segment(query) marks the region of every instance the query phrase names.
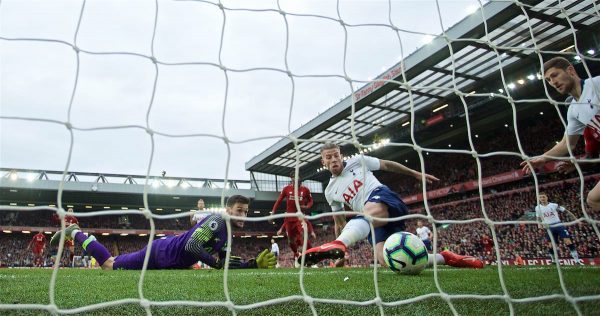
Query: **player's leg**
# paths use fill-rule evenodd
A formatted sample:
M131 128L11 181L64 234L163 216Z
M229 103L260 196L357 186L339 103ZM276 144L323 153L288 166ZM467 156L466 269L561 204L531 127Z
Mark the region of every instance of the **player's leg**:
M287 221L286 220L285 225L286 234L288 238L288 244L290 247L295 259L298 255L298 246L296 242L297 235L296 232L296 223L292 221Z
M106 248L100 243L96 239L93 235L86 236L80 229L77 224L73 224L65 228L65 238L69 240L75 240L85 250L92 255L103 269L112 269L114 259ZM61 229L52 236L50 241L50 245L55 246L59 244Z
M301 237L299 236L300 234L297 228L298 224L298 221L289 220L285 222L286 234L288 238L288 244L293 254L294 263L294 267L298 268L300 267L298 258L299 258L300 253L299 249L302 249L302 242L297 242Z
M423 242L426 248L429 252L432 252L433 251L432 246L432 244L430 240L429 239L425 239L424 241L423 239Z
M74 247L74 243L71 239L68 244L69 255L69 259L72 267L75 267L74 255L75 251Z
M579 258L577 250L575 245L572 241L570 237L570 235L567 229L563 226L562 226L560 230L559 236L562 238L565 244L568 248L573 259L574 259L579 263L577 264L583 265L583 263Z
M600 182L598 182L595 186L588 194L586 201L592 210L600 210Z
M555 262L554 251L554 250L551 237L554 241L558 248L559 237L559 233L557 229L556 231L556 227L550 227L550 232L546 231L547 244L548 250L549 255L552 262Z
M344 258L346 250L357 242L366 238L371 234L371 226L368 220L361 215L349 220L336 240L314 248L307 250L305 262L306 265L312 265L324 259L339 259ZM383 186L373 191L364 206L363 213L374 218L389 218L389 213L388 206L398 210L398 213L406 214L407 208L396 193L391 191L388 187ZM389 223L387 222L374 220L373 223L377 234L377 229Z

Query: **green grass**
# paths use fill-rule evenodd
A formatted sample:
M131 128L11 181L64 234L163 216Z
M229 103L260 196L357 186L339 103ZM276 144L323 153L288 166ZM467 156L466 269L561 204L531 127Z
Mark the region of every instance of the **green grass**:
M311 311L309 304L302 300L298 269L277 269L273 270L238 270L230 271L228 283L231 300L237 305L246 305L289 296L300 296L294 300L252 309L237 309L238 315L310 315ZM103 302L139 297L137 286L141 271L114 271L62 269L58 273L56 288L56 305L63 311ZM226 301L223 283L223 271L211 270L161 270L147 272L143 287L144 297L152 301L162 302L171 300L222 303ZM372 269L305 269L304 286L307 294L316 299L330 299L360 301L369 301L376 297ZM49 304L49 285L52 269L1 269L0 274L0 304ZM504 277L509 295L515 299L555 294L563 294L555 267L504 267ZM454 295L459 294L503 295L497 268L487 266L484 270L439 269L438 274L439 285L444 292ZM386 269L378 272L379 289L382 302L388 303L411 299L430 293L438 294L432 270L426 270L418 276L399 276ZM566 287L572 296L600 295L600 267L564 267L562 270ZM400 305L382 307L386 315L452 315L451 310L447 301L438 296L424 297L419 301ZM453 298L450 303L460 315L509 315L509 305L501 298L478 299L468 298ZM522 303L512 303L516 315L572 315L577 313L570 303L560 297L540 302ZM374 304L363 306L315 302L314 306L319 315L379 315L379 307ZM151 310L153 315L232 315L227 307L169 306L165 307L152 305ZM145 315L144 309L137 302L87 311L85 315ZM583 315L600 315L600 300L579 302L578 305ZM19 310L13 309L0 309L0 314L11 315L36 315L49 313L42 309Z

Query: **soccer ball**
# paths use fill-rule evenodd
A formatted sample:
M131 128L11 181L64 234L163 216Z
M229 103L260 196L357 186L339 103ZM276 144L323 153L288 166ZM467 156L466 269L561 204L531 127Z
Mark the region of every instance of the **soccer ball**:
M384 243L384 258L390 269L399 274L418 274L424 269L428 262L428 255L426 247L419 237L407 232L398 232L390 236Z

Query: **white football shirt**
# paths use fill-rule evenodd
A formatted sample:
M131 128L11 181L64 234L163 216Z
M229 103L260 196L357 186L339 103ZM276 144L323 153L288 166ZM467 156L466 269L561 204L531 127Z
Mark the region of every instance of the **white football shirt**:
M275 254L279 254L279 248L277 243L272 243L271 252Z
M543 223L548 224L553 224L562 222L557 211L564 212L565 208L555 203L549 203L546 205L540 205L542 204L537 205L535 209L537 217L541 218Z
M430 231L428 227L424 226L423 227L419 227L416 229L417 237L418 235L421 240L428 240Z
M584 82L581 96L579 100L572 99L567 112L567 135L582 135L586 126L589 126L598 132L600 132L600 76L592 78L587 78Z
M383 185L375 178L372 172L380 169L380 159L368 156L357 156L348 160L342 172L339 176L332 176L325 190L325 195L328 202L334 212L342 210L344 205L349 206L353 211L362 212L364 204L373 190Z
M198 210L193 213L195 213L192 217L192 221L194 221L196 223L200 222L203 219L207 216L209 215L206 211L202 210Z

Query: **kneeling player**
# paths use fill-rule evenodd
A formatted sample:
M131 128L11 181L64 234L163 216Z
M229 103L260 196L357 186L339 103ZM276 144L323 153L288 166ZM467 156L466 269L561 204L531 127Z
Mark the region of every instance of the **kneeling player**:
M154 240L149 254L148 269L185 269L190 268L199 261L217 269L223 267L225 258L228 235L227 226L221 215L207 213L200 221L184 234L163 239ZM66 238L73 239L95 258L100 266L105 270L120 269L138 270L142 268L146 252L146 247L136 252L112 257L106 248L91 235L89 237L82 233L78 225L71 225L65 229ZM273 268L276 263L276 257L266 249L257 258L244 262L238 257L231 257L230 268ZM226 211L229 215L245 217L248 211L249 199L238 194L227 199ZM241 229L244 225L244 220L231 220L231 224ZM51 238L51 245L57 245L60 238L60 231ZM213 254L218 254L218 258L213 257Z
M326 198L331 207L333 212L340 211L347 205L355 211L377 218L398 218L408 213L408 208L396 193L380 183L371 172L377 170L387 171L407 175L419 179L424 176L428 183L439 181L436 177L413 170L393 161L383 160L367 156L359 156L343 161L339 146L331 143L325 143L321 149L322 164L332 173L332 177L325 190ZM373 221L375 236L371 236L370 223L362 216L357 216L349 221L335 241L307 250L305 254L305 265L312 265L324 259L342 259L348 248L364 238L375 239L377 259L382 266L387 266L383 256L383 248L385 240L394 233L406 230L403 221ZM471 256L461 256L448 251L444 251L438 254L428 256L431 265L434 259L438 264L445 264L458 267L483 268L483 262ZM334 216L334 221L338 221L340 217Z

